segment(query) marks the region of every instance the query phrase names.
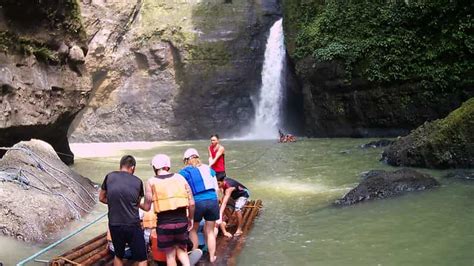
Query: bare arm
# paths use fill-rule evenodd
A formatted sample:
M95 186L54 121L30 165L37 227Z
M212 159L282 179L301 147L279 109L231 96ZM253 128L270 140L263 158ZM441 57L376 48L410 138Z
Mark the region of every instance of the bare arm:
M107 191L102 189L100 189L99 196L99 201L105 204L109 203L107 201Z
M140 208L144 210L145 211L149 211L151 207L152 199L152 187L149 180L148 180L145 185L145 198L144 202L140 204Z
M231 193L236 189L233 187L229 187L231 188L227 188L224 194L224 195L220 208L220 218L222 219L224 211L226 207L228 201L231 195Z
M208 147L208 154L209 160L208 158L209 166L211 166L212 159L211 150L210 151L211 147Z
M217 161L220 156L224 154L225 150L223 146L221 145L220 145L215 157L216 158L214 158L209 161L209 166L211 166Z
M188 184L186 183L185 185L188 196L189 205L188 208L188 218L193 221L195 209L195 202L193 196L192 191Z

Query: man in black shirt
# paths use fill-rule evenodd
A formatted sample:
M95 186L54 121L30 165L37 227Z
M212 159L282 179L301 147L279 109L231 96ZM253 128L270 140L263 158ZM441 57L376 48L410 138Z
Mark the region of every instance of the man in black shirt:
M141 229L138 207L148 211L150 208L141 204L141 198L144 196L143 183L138 177L134 175L136 164L136 160L131 155L126 155L121 158L119 171L114 171L106 175L101 187L99 198L101 202L108 205L108 209L109 229L112 237L112 241L115 250L114 265L123 265L123 260L126 244L130 247L132 254L132 260L139 262L138 265L147 265L147 249L145 243L143 230Z

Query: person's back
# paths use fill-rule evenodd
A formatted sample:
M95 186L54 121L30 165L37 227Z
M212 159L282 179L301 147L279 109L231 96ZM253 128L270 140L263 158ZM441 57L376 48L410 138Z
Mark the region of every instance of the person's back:
M218 180L219 186L224 191L224 195L220 209L220 217L223 217L223 214L229 200L231 197L234 201L234 211L237 215L238 223L236 232L233 236L238 236L242 234L242 228L243 222L242 211L250 195L250 194L247 188L239 182L235 180L228 177Z
M180 173L185 178L192 190L195 203L194 225L190 233L190 236L193 243L193 248L197 249L199 244L198 237L198 231L200 220L205 219L205 228L207 245L209 249L210 262L214 262L216 259L215 253L216 247L214 229L216 220L219 220L219 209L217 192L218 190L217 180L215 176L215 172L208 166L200 162L199 155L196 149L192 148L186 150L183 157L183 161L186 167L181 170Z
M234 188L231 193L231 198L235 200L236 200L241 197L245 197L248 198L249 196L249 192L247 188L239 182L231 178L227 177L223 180L222 190L223 189L225 193L225 191L230 188Z
M146 202L147 208L153 202L154 211L157 213L157 230L156 228L158 248L162 250L166 253L166 257L168 265L176 265L176 257L180 260L183 265L189 265L189 259L186 252L187 248L188 234L188 230L193 223L194 207L194 202L191 190L184 177L178 174L170 173L171 163L169 157L163 154L157 154L152 161L153 170L156 175L149 179L146 184Z
M125 250L128 245L132 255L131 259L139 262L139 265L146 265L147 255L147 251L142 229L140 224L139 207L144 208L140 203L141 199L144 195L143 184L141 180L133 174L135 170L136 162L132 156L128 155L123 157L120 162L120 171L114 171L106 175L101 187L99 195L99 200L108 206L108 216L109 220L108 224L115 252L114 265L122 265L122 261L125 256Z
M193 193L194 199L196 201L211 199L217 199L217 192L218 188L217 184L217 180L215 176L215 171L211 169L208 165L203 164L196 166L188 165L179 172L187 181Z
M115 171L108 174L105 178L102 189L107 190L107 201L109 210L108 215L110 225L129 225L140 224L139 211L139 203L138 201L144 194L142 181L134 175L123 171Z

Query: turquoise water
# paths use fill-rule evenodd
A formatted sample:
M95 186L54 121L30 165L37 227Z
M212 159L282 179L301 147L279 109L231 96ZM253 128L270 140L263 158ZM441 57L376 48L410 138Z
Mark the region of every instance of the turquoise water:
M264 208L246 241L246 245L238 259L238 265L474 265L474 228L471 224L474 217L474 183L447 180L441 177L447 172L419 169L434 176L443 183L441 187L433 190L405 195L397 198L376 201L343 208L332 207L332 203L358 184L360 172L376 169L395 170L379 161L382 149L360 149L359 145L366 143L371 139L306 139L296 143L280 144L270 141L222 141L226 148L226 159L228 175L239 180L250 189L252 198L263 200ZM137 175L145 180L152 175L150 163L151 157L158 152L170 154L174 171L182 167L181 156L186 148L195 147L206 159L208 141L163 142L157 147L147 150L127 150L109 157L77 159L74 168L80 173L100 183L107 172L118 169L118 159L127 152L138 158ZM39 249L42 245L34 246L0 237L0 260L9 265ZM98 224L54 250L42 258L60 253L104 231L106 220ZM94 213L68 227L59 237L80 226L106 210L104 205L98 204Z

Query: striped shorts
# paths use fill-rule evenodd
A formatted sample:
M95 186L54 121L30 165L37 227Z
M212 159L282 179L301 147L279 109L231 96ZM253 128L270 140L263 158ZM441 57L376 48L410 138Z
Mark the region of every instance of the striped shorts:
M188 230L187 232L188 223L172 223L170 224L166 224L158 225L157 229L157 233L158 247L165 252L177 246L181 249L187 251L188 235Z

